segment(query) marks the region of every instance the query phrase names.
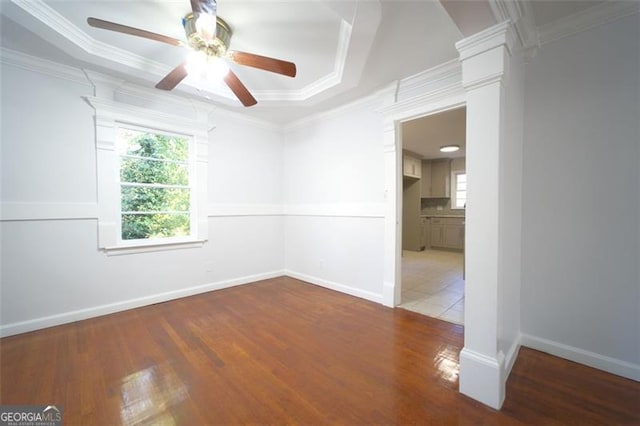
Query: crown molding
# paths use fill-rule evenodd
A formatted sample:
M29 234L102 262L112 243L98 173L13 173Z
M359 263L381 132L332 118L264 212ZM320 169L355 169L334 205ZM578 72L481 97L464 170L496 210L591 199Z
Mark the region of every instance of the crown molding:
M404 78L399 82L398 93L398 100L410 99L423 94L436 91L454 82L461 80L462 71L461 62L456 58L411 76Z
M528 0L490 0L489 4L497 22L509 21L513 24L511 28L514 38L523 49L528 49L539 46L538 33L534 21L530 1Z
M612 1L608 1L589 8L577 13L547 24L542 26L538 27L538 34L541 45L560 40L561 39L602 25L635 14L640 13L640 2Z
M333 119L344 115L348 112L357 109L363 109L368 108L375 112L382 101L380 93L384 94L388 93L388 87L366 96L331 109L307 116L287 124L284 127L285 133L307 127L319 122Z
M90 54L96 56L131 67L152 72L158 75L164 75L170 71L170 67L148 59L119 48L97 41L88 35L72 23L41 0L10 0L16 5L32 16L37 19L81 49Z
M44 59L32 56L27 54L2 47L0 47L0 61L4 64L30 71L35 72L53 77L71 81L75 83L91 86L85 75L81 70Z

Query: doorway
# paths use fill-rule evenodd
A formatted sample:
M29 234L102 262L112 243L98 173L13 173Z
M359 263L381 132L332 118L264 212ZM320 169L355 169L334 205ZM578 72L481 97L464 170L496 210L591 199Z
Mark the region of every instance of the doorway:
M461 107L401 123L402 167L402 249L400 273L401 290L399 307L460 325L464 324L464 238L466 195L466 107Z

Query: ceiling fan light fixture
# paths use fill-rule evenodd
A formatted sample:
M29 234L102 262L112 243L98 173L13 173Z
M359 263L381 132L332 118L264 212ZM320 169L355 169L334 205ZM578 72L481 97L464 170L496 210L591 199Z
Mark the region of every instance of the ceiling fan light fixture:
M213 56L209 56L203 51L191 51L188 55L185 67L189 75L198 79L212 81L221 81L226 76L229 71L229 67L224 59Z
M440 151L446 153L459 151L460 147L459 145L446 145L441 147L440 146Z
M216 81L222 81L229 71L229 67L226 61L220 58L216 58L208 62L206 70L207 80Z
M183 25L185 30L185 34L189 45L194 51L202 51L209 56L224 57L229 47L232 32L228 24L221 17L215 17L215 23L213 16L206 14L198 14L199 16L189 12L183 19ZM212 35L215 31L215 37Z
M195 21L195 25L196 31L203 40L207 43L213 43L216 37L216 28L217 28L215 16L205 13L201 13Z

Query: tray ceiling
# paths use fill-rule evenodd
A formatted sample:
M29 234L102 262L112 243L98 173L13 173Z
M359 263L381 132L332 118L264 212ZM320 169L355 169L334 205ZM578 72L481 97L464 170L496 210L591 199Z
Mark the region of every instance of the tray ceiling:
M340 0L218 0L218 13L232 28L231 48L295 62L299 71L295 79L233 64L232 68L258 101L258 105L244 110L225 84L187 78L174 90L176 94L224 105L254 116L276 122L286 122L333 107L368 94L391 83L456 58L455 43L464 36L440 2L411 0ZM150 89L167 73L184 60L188 51L183 48L90 27L86 22L87 17L94 17L143 29L185 40L181 20L191 10L189 0L134 0L126 1L104 0L6 0L1 2L3 47L77 67L105 72ZM546 23L561 14L574 13L578 6L535 4L535 13ZM595 2L574 2L585 8Z

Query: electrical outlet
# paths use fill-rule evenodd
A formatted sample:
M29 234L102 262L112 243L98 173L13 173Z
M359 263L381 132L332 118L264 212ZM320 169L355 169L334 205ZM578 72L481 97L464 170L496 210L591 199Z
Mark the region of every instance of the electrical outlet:
M325 263L325 262L322 258L319 262L319 267L320 269L324 269Z
M214 267L213 262L205 262L204 267L205 268L205 272L212 272Z

